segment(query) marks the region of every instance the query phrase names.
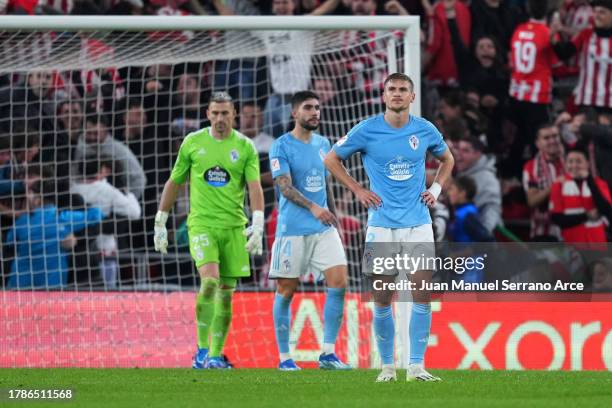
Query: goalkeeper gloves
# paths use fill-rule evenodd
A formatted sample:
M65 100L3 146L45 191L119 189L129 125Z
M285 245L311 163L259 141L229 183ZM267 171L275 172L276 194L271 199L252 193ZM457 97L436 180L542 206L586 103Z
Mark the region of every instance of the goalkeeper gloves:
M255 255L261 255L263 248L263 239L264 219L264 215L263 211L258 210L253 212L252 217L252 221L251 226L247 228L244 232L248 239L245 247L250 254Z
M168 236L166 227L166 223L168 218L168 212L158 211L155 217L154 230L154 243L155 251L158 251L164 254L167 254Z

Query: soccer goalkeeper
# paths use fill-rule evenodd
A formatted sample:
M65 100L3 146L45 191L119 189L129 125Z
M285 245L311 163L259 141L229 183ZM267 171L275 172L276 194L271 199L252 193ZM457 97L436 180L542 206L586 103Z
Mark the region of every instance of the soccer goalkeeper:
M212 94L206 114L212 126L189 134L183 140L170 178L165 184L155 222L154 250L166 253L168 244L165 224L181 185L190 179L190 210L187 223L189 234L190 251L201 278L201 285L196 297L196 313L198 348L193 360L193 368L230 368L221 355L232 318L232 296L239 278L250 276L249 253L261 255L264 220L263 210L264 202L260 179L258 155L252 141L232 128L236 114L231 96L224 92ZM252 226L245 231L247 220L244 211L245 184L248 186L250 204L252 211Z

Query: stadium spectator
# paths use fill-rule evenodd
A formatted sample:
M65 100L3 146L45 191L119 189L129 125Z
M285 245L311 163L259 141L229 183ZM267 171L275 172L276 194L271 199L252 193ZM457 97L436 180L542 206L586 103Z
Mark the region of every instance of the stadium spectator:
M552 124L545 124L538 128L535 143L538 151L534 158L525 163L523 170L523 186L527 199L527 203L531 210L530 237L532 241L548 241L561 239L561 232L557 225L551 222L549 207L549 200L552 184L565 173L563 157L563 149L558 128Z
M473 201L477 191L475 182L469 177L463 176L455 179L451 182L447 192L448 199L453 213L453 218L448 228L448 232L449 240L454 242L469 243L492 242L495 240L491 232L486 229L480 220L478 210ZM483 268L467 267L462 274L454 274L452 279L468 282L483 282Z
M202 103L201 85L196 75L185 73L178 77L173 103L173 107L171 117L171 122L172 134L176 137L182 137L192 132L201 129L206 118L206 112L205 107Z
M112 183L117 187L121 187L124 182L128 190L132 192L138 198L142 197L146 184L146 177L143 169L135 156L126 145L112 137L108 130L108 123L106 117L101 114L93 112L87 115L85 123L85 134L80 138L75 151L75 160L78 162L85 159L88 156L108 156L118 163L123 170L123 174L114 174L115 178ZM79 177L78 169L74 169L75 176ZM126 179L123 181L119 180L122 175Z
M594 26L585 29L580 32L570 41L563 41L553 35L563 28L557 24L552 27L552 40L554 50L558 57L564 60L578 55L579 77L578 82L574 91L574 103L578 106L589 106L608 110L612 109L612 65L610 61L610 38L612 34L612 0L598 0L593 2L594 20Z
M65 100L58 103L56 111L58 123L61 131L65 132L71 144L76 144L83 131L83 106L81 101L71 100Z
M581 31L589 27L593 22L594 12L589 0L563 0L561 5L559 8L559 18L563 26L561 32L571 37L577 34Z
M17 219L13 228L9 231L5 245L14 246L16 251L16 257L12 263L7 287L19 289L51 289L65 287L68 281L68 266L67 253L76 243L73 234L91 225L100 223L103 217L102 211L98 208L90 208L85 211L59 211L53 202L56 192L56 188L53 180L45 180L33 184L31 188L27 190L27 201L28 213L21 216Z
M477 191L474 199L474 203L477 207L479 212L481 222L489 232L493 232L496 226L502 223L501 214L501 185L496 175L495 158L483 154L484 148L482 142L475 137L471 136L460 140L453 149L458 177L463 176L469 176L475 182Z
M264 59L260 58L242 58L233 60L216 60L214 63L214 89L217 91L228 90L232 96L241 100L256 100L260 93L260 87L259 83L265 83L267 72L267 67ZM253 1L247 0L213 0L212 3L219 14L224 15L246 15L250 16L259 15L263 12ZM231 42L235 41L237 42L244 38L244 33L229 32L225 33L227 41Z
M564 0L559 8L558 13L554 13L551 22L551 28L556 27L559 31L560 39L566 40L570 39L576 35L581 31L591 26L593 22L593 8L588 0ZM575 56L562 63L556 65L554 71L554 76L558 79L567 77L569 81L574 82L579 71L578 60Z
M500 46L499 53L502 60L505 61L509 52L510 40L517 25L526 19L521 9L512 4L510 0L471 0L470 5L470 11L472 18L472 43L476 43L478 39L484 36L493 37Z
M487 120L487 144L492 151L497 151L497 147L502 141L502 120L508 94L509 78L509 73L502 61L498 44L493 36L483 36L476 40L473 54L461 41L455 24L449 20L449 25L454 52L458 68L459 76L462 87L466 92L466 97L473 96L474 100L471 104L474 109L480 110Z
M321 122L319 128L319 133L328 138L333 142L344 136L350 129L350 125L356 120L366 117L368 113L367 103L364 103L364 97L363 93L344 81L335 79L329 72L323 72L322 76L318 77L313 80L313 91L320 97L321 109Z
M100 208L105 216L124 217L131 221L141 218L141 207L136 197L130 192L124 193L109 183L106 179L112 174L113 164L110 158L102 156L87 157L79 164L81 168L79 172L83 177L71 186L71 192L82 196L86 204ZM118 277L119 266L116 258L118 249L117 238L114 234L102 233L96 237L96 247L101 255L100 271L106 289L116 289L118 282ZM115 230L128 232L128 228L123 228L117 224L113 226Z
M455 87L458 85L459 75L451 41L451 33L448 25L456 24L460 36L460 40L467 48L470 44L471 26L471 19L470 12L467 6L460 1L454 0L444 0L436 3L433 7L432 13L429 17L429 30L427 47L422 59L422 64L427 74L427 79L434 85L440 87Z
M550 202L551 220L561 228L563 240L569 243L579 243L606 242L606 222L604 218L612 219L612 200L607 182L590 174L587 152L577 149L568 150L565 163L567 174L552 185L550 196Z
M355 89L364 95L346 95L350 98L358 97L350 103L356 104L364 98L366 111L361 113L355 120L361 119L380 110L383 90L382 84L388 72L387 59L387 52L388 38L380 36L380 31L354 30L342 32L343 49L340 53L341 55L339 72L335 73L337 77L349 78L349 89ZM373 0L352 0L350 4L351 16L371 16L377 14L377 2Z
M587 274L591 282L591 289L595 292L610 292L612 289L612 258L605 257L592 262L588 267Z
M263 111L256 103L250 102L246 102L241 105L240 114L240 132L248 137L252 140L259 155L261 179L261 184L264 191L265 215L267 218L274 207L275 199L273 185L274 185L270 169L268 154L275 139L269 135L262 131L263 121Z
M291 109L290 100L294 93L308 88L310 84L311 58L311 53L313 45L313 32L292 30L293 31L257 31L252 34L259 38L263 43L268 53L268 64L270 84L272 92L268 97L264 111L265 121L264 129L267 134L277 137L284 133L291 119ZM279 16L288 16L296 14L296 0L272 0L272 14ZM333 11L332 4L337 4L337 0L327 0L309 15L321 15ZM235 15L236 11L216 0L215 5L221 15ZM290 51L298 49L303 50L299 56Z
M446 128L451 121L464 120L468 128L470 134L480 138L484 138L487 125L484 118L477 109L467 104L465 95L461 91L453 89L444 93L440 101L439 109L441 120L441 127Z
M12 152L15 147L9 134L0 134L0 198L4 198L19 195L25 193L26 184L23 179L18 179L15 174L15 169L12 162L13 158Z
M541 125L550 121L549 108L552 98L552 68L557 59L550 43L550 30L546 23L545 19L548 8L548 0L529 0L528 5L530 20L518 26L513 34L511 42L512 51L510 64L511 71L509 118L515 125L516 129L510 149L508 166L514 165L511 174L519 175L526 157L531 155L536 129Z
M49 72L29 72L24 82L8 88L0 92L0 130L7 132L13 132L14 120L23 120L27 121L27 125L38 130L44 134L53 132L53 127L54 107L50 97L53 91L53 74Z
M477 192L476 184L472 178L466 176L462 176L455 179L451 182L447 192L448 199L453 213L453 219L448 228L449 237L452 242L489 242L494 240L490 231L486 229L480 220L478 209L473 201Z
M595 121L586 121L580 125L579 130L582 145L588 145L592 143L594 152L595 166L596 174L602 178L607 182L608 186L612 186L612 130L610 114L599 113Z

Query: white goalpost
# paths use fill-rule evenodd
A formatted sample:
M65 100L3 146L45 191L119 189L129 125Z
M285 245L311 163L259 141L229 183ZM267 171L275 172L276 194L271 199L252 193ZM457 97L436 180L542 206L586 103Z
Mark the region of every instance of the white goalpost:
M254 139L265 174L270 142L291 126L286 107L292 92L312 88L322 99L321 133L334 143L359 121L382 110L381 82L389 72L404 72L413 79L417 96L411 114L421 115L420 29L418 17L388 16L357 17L199 16L0 16L0 136L11 151L11 175L18 183L0 197L2 260L0 264L0 367L187 367L196 345L193 293L199 282L186 245L185 219L189 209L187 188L177 200L168 226L172 243L166 256L153 252L152 225L161 190L168 177L182 138L191 131L206 126L206 101L213 91L228 91L236 101L238 115L236 128ZM234 304L234 319L225 352L238 367L261 367L276 353L271 308L274 283L267 279L268 257L275 225L274 191L269 179L262 178L266 199L266 250L264 256L252 259L253 277L240 282ZM371 307L360 299L360 258L367 212L340 185L333 185L342 224L342 235L350 264L350 288L338 350L351 365L365 368L379 365L371 324ZM322 339L323 287L318 276L305 277L293 305L291 341L295 358L313 362ZM104 179L129 199L123 207L104 211L105 219L96 219L90 210L101 197L76 194L91 183ZM397 358L401 367L409 361L409 303L396 303ZM41 218L38 224L24 221L33 204L27 192L34 184L44 203L35 208L53 208L55 218ZM346 165L357 180L368 182L359 157L352 157ZM72 231L60 222L67 217L89 217Z

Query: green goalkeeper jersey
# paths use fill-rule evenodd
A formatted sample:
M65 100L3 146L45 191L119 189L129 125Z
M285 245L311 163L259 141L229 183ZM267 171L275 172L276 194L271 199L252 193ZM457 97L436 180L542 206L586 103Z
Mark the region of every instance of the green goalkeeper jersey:
M184 184L189 175L190 183L190 209L187 224L190 229L201 227L232 228L243 226L248 222L244 212L245 188L247 182L259 180L260 175L258 154L252 141L247 137L232 129L230 136L222 140L215 139L211 134L210 128L204 128L186 136L181 145L176 162L172 171L171 179L178 184Z

